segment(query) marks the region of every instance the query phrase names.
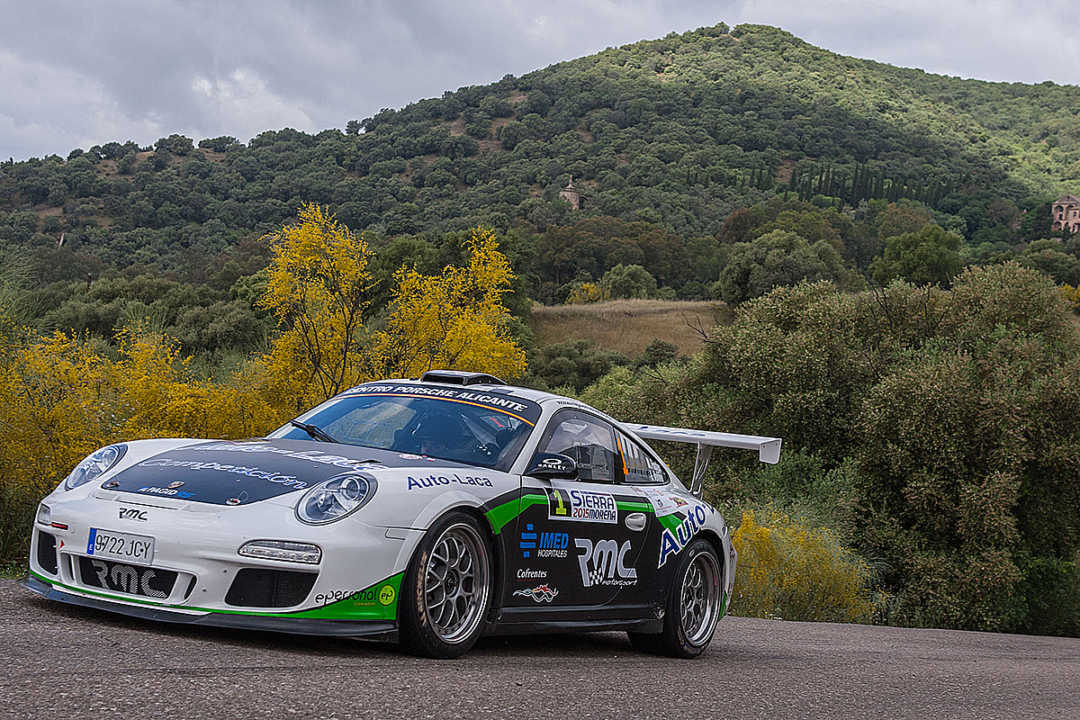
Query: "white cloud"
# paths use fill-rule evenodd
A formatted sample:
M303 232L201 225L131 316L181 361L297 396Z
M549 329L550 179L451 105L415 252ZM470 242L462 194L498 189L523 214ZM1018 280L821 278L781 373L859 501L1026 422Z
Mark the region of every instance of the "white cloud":
M0 96L0 157L22 157L29 154L25 150L30 147L32 154L43 155L53 153L66 155L69 150L76 147L85 148L111 140L135 139L140 142L149 142L159 137L164 126L162 119L148 116L133 119L123 111L100 81L90 75L37 62L26 61L9 52L0 50L0 86L5 90Z
M292 101L286 100L269 89L266 83L254 70L239 67L225 77L213 78L198 75L192 80L193 101L202 107L201 115L208 120L212 128L233 128L231 134L245 141L266 129L288 127L305 130L317 129L311 117Z
M1080 43L1074 32L1073 1L1012 2L1005 0L821 0L817 2L786 0L549 0L541 5L525 0L323 0L314 4L288 0L243 0L213 4L198 0L99 0L90 4L71 4L50 0L0 0L0 16L7 21L0 45L0 157L42 155L129 137L144 145L176 131L194 138L229 134L244 140L263 130L290 126L305 130L344 126L346 122L466 85L482 84L618 45L713 24L750 22L777 25L810 42L837 52L943 73L1007 81L1080 83Z
M789 0L747 0L739 4L729 22L750 22L778 25L809 42L841 54L852 55L906 67L918 67L930 72L996 81L1035 83L1050 80L1065 84L1080 84L1080 40L1072 30L1076 21L1076 4L1059 0L1016 2L1004 0L907 0L901 3L876 0L828 0L812 3L800 3Z

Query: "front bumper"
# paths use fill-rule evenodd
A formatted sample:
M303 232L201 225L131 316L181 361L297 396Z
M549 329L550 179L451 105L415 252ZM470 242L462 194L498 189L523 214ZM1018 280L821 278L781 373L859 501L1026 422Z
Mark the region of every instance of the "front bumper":
M69 592L31 576L21 583L26 588L48 599L142 619L192 625L266 631L300 635L332 636L362 638L381 641L396 641L398 636L396 623L388 621L369 621L325 620L313 618L211 613L201 614L186 614L152 607L123 604Z
M404 529L388 530L351 517L333 525L313 527L295 521L291 506L271 500L233 508L210 506L159 498L133 498L115 493L93 492L79 496L54 493L47 501L62 529L35 522L31 546L29 588L49 598L138 617L179 623L252 628L294 633L384 637L395 630L402 571L421 532ZM156 548L148 566L132 562L140 568L176 575L170 590L151 597L130 590L123 592L86 582L87 546L91 527L155 538ZM247 541L263 538L312 543L323 549L318 565L239 556L237 550ZM254 595L235 591L245 588L251 573L308 577L311 583L285 601L263 602L252 602ZM127 522L119 510L122 506L141 509L143 520ZM242 583L241 573L249 573Z

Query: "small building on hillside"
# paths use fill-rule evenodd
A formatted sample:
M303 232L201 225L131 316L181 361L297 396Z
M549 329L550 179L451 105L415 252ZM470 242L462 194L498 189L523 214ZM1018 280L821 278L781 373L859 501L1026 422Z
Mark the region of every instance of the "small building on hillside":
M1052 204L1052 230L1059 230L1066 229L1072 233L1077 232L1080 227L1080 199L1072 195L1065 195Z
M586 197L584 193L577 187L573 186L573 179L571 175L567 186L560 191L559 197L567 201L574 210L580 210Z

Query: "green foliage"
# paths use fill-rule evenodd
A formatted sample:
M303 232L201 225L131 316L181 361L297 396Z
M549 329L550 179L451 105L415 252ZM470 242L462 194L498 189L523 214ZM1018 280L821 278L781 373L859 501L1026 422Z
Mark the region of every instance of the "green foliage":
M799 235L786 230L777 229L760 236L749 242L735 244L715 286L714 295L733 305L764 294L779 286L796 284L800 281L834 280L843 287L858 286L859 282L856 276L845 268L841 257L834 247L824 240L820 240L812 245Z
M635 367L649 367L654 368L660 365L669 363L678 359L678 347L671 343L659 339L655 339L647 346L642 354L635 362Z
M14 163L0 172L0 208L10 210L64 204L64 225L73 240L110 264L130 261L138 249L161 266L180 267L208 239L219 250L243 232L260 234L288 219L303 201L324 203L357 230L376 229L391 235L463 229L485 220L501 230L525 222L541 230L565 222L568 211L556 195L570 174L589 193L584 214L648 221L687 238L718 234L730 212L782 192L811 199L827 213L839 201L850 206L912 197L962 222L966 238L978 244L1009 238L1039 239L1032 228L1011 229L1058 192L1073 191L1080 180L1080 135L1073 110L1080 102L1080 91L1073 87L990 83L943 77L835 55L774 28L746 25L729 32L721 25L616 48L483 87L468 87L331 130L310 134L288 129L261 133L245 145L228 136L193 141L177 134L160 139L148 156L132 143L107 143L63 159L57 156ZM206 240L197 237L206 223L217 220L221 226ZM501 125L495 138L490 131L493 118ZM814 243L806 228L792 228ZM73 213L81 202L92 212Z
M579 219L571 225L549 227L539 234L522 232L522 240L533 245L536 253L518 263L518 271L530 278L528 290L531 297L544 302L562 302L576 284L598 280L616 264L646 266L658 286L681 288L689 282L710 283L717 278L725 250L711 237L682 238L653 223L641 221L627 222L617 218L600 216Z
M210 138L201 140L198 145L199 148L212 150L218 152L225 152L230 149L241 146L241 144L236 138L229 136L220 136L215 138Z
M26 559L29 554L30 542L28 529L32 526L41 492L29 492L5 478L0 478L0 567L5 569L9 563L18 565L19 576L24 576L26 569ZM0 572L0 577L6 575Z
M1057 632L1078 620L1074 610L1048 613L1046 599L1070 592L1080 539L1080 360L1080 335L1058 288L1037 272L1011 263L963 271L950 291L895 282L884 290L844 295L828 282L781 288L741 306L733 324L716 328L703 355L685 369L670 368L659 378L616 371L589 389L584 396L617 417L668 425L726 429L784 437L786 459L779 468L742 474L751 461L735 455L714 480L710 496L730 506L771 500L813 513L829 526L840 527L858 552L873 559L885 618L892 623L1030 632ZM676 470L689 466L690 454L674 452ZM820 511L831 503L837 508L832 516Z
M1068 252L1065 243L1059 239L1043 239L1029 243L1019 255L1016 260L1024 265L1039 270L1050 277L1059 284L1066 284L1074 286L1080 285L1080 259L1074 254Z
M1026 601L1026 622L1018 625L1017 629L1030 633L1048 635L1080 636L1080 566L1077 561L1070 561L1055 557L1035 556L1021 556L1018 561L1022 577L1017 594Z
M877 285L885 285L893 279L900 278L919 285L932 284L947 286L961 268L959 249L963 238L934 224L927 224L917 232L908 232L888 238L883 256L874 261L869 269Z
M530 373L542 382L536 384L552 388L568 388L578 392L605 375L614 367L628 364L630 360L618 353L600 349L591 340L573 340L542 347L530 361L529 366Z
M604 274L600 281L600 287L604 297L610 299L635 298L647 298L657 296L657 286L656 279L643 266L634 264L624 265L620 263L613 267Z

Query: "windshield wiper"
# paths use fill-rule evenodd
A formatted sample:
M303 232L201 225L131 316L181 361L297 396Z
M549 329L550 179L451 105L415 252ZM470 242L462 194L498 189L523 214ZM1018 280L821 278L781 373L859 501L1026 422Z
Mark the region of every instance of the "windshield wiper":
M338 441L316 425L306 423L293 419L290 424L304 431L312 438L323 442L338 443Z

